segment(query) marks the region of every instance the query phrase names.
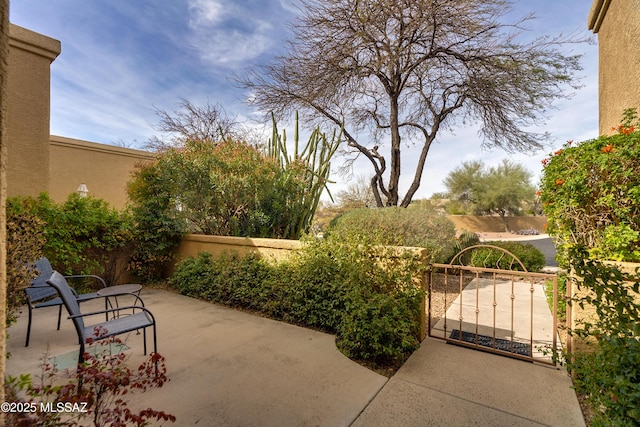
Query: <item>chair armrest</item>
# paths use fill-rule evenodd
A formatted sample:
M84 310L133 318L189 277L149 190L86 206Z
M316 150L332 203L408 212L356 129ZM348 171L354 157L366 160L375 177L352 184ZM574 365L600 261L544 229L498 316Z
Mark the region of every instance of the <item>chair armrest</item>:
M106 288L107 286L105 281L102 277L95 275L65 275L64 277L68 279L69 278L91 278L97 280L101 283L102 288Z
M131 306L127 306L114 308L110 309L102 310L86 313L82 313L68 316L68 319L79 318L95 315L100 315L102 314L116 312L122 310L130 310L134 309L141 310L149 314L155 323L155 319L153 315L149 310L142 306L133 305Z

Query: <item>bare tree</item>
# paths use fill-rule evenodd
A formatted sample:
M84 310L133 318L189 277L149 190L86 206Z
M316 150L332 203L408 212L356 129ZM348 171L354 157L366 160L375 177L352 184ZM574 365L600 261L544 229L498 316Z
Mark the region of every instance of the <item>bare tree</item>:
M293 35L286 55L277 57L271 64L256 68L240 81L240 85L251 90L253 104L267 111L274 111L279 117L296 109L318 120L345 126L344 133L349 150L368 159L374 170L371 185L378 206L408 206L420 185L428 152L438 133L455 125L458 119L464 124L479 122L484 145L514 151L525 151L541 147L547 135L527 131L529 125L542 123L545 112L562 93L565 86L576 87L571 75L580 68L578 55L568 56L559 51L563 44L577 41L563 36L538 38L520 43L517 38L525 23L535 17L527 15L513 24L504 23L512 2L504 0L302 0L302 14L292 26ZM401 201L398 188L401 171L401 148L404 142L421 146L413 181ZM379 151L386 141L391 148L386 156Z
M338 201L338 205L343 208L353 208L374 207L376 203L369 181L365 176L359 176L345 188L337 193L336 197Z
M152 127L165 137L150 137L146 147L156 150L162 150L168 147L182 146L186 140L204 141L212 143L218 143L229 137L237 137L240 133L238 123L227 115L222 105L208 103L202 106L198 106L185 99L180 99L179 108L171 112L156 108L155 112L159 119L158 123Z

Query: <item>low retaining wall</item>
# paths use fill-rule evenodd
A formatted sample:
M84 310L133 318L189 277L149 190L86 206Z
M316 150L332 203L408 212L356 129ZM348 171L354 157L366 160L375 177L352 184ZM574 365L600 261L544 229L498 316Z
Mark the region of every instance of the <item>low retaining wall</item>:
M584 322L595 323L598 319L594 306L586 304L582 307L578 304L573 304L569 309L568 316L572 329L581 328ZM591 337L585 340L575 336L570 336L570 344L569 348L570 352L578 352L591 351L592 347L588 344L595 342L595 338ZM614 266L623 273L631 274L635 274L636 269L640 269L640 263L636 263L613 261L603 260L604 265ZM583 298L588 296L595 297L595 293L587 288L578 289L577 284L581 279L572 274L569 279L573 281L572 288L569 292L575 298ZM640 304L640 295L636 295L635 302Z
M195 257L201 252L207 252L215 256L219 256L225 252L236 253L241 256L250 253L256 253L263 257L278 261L287 259L293 252L301 248L301 241L294 240L216 236L189 234L184 236L174 254L177 261L190 257ZM406 250L415 253L427 264L429 255L427 249L414 247L397 247L397 258L386 260L385 265L392 266L401 261L401 253ZM426 328L426 315L425 298L422 302L420 339L425 338ZM425 291L426 289L426 276L419 272L414 278ZM169 274L173 273L174 268L170 268Z
M225 252L236 253L240 255L245 255L249 253L255 253L259 254L263 257L278 260L282 260L287 259L294 250L300 249L301 245L299 241L294 240L256 238L231 237L227 236L216 236L193 234L188 234L182 238L181 242L175 253L177 260L196 256L201 252L208 252L216 256L218 256Z

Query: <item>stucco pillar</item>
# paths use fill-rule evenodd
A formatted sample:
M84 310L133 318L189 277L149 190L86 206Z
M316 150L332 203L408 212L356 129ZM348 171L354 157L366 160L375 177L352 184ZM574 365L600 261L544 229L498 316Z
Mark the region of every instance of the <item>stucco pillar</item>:
M7 98L8 118L7 126L8 142L8 157L9 161L7 171L8 195L28 195L35 196L44 191L49 191L50 82L50 65L61 52L61 45L59 41L15 25L10 24L9 32L8 79L8 94Z
M640 57L640 11L639 2L626 0L619 1L607 0L594 0L591 9L588 20L588 28L598 35L599 67L599 126L600 134L615 134L613 127L619 124L623 111L627 108L640 108Z
M6 362L6 289L7 285L6 268L6 200L7 192L6 188L7 142L7 95L7 91L9 36L9 5L8 0L0 0L0 403L5 401L4 383ZM4 413L0 413L0 424L4 425L5 421Z

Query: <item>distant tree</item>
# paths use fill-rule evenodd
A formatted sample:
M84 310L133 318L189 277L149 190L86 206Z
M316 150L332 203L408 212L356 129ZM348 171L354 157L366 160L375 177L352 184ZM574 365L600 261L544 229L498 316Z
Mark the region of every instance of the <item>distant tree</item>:
M431 200L436 200L447 199L449 198L449 194L445 192L435 192L428 198Z
M482 179L478 181L476 186L473 190L474 194L474 209L476 213L485 214L498 214L503 218L508 215L516 215L521 214L522 210L523 202L532 202L535 194L535 189L531 182L532 174L522 165L505 159L501 164L496 167L491 167L488 172Z
M147 143L147 147L157 151L161 151L169 147L182 147L186 141L201 141L215 144L231 137L237 138L242 132L238 123L233 118L229 117L221 105L208 103L202 106L196 105L185 99L181 99L177 110L170 112L156 107L155 112L159 120L152 128L161 133L162 137L152 136Z
M534 203L535 188L531 183L532 174L522 165L505 159L500 165L487 169L482 161L465 162L459 167L455 169L445 178L444 183L452 200L466 202L467 208L478 214L498 214L503 218L508 215L516 215L521 213L524 202Z
M484 163L481 161L472 161L468 162L463 162L461 166L455 168L444 180L444 184L448 191L449 198L456 200L467 202L471 200L473 187L480 177L486 174Z
M579 55L567 56L558 49L565 43L576 41L563 37L541 37L525 42L517 41L517 35L534 15L528 15L509 25L505 20L513 2L505 0L301 0L302 13L294 24L287 54L275 58L273 63L255 69L239 83L251 91L251 102L265 111L273 111L279 116L297 109L320 121L327 121L337 126L343 125L348 151L369 160L374 172L370 182L377 206L408 206L420 185L429 149L441 131L455 127L457 119L481 123L480 132L486 146L522 151L540 148L546 136L527 130L543 120L545 112L554 100L567 95L562 91L565 86L575 87L572 75L579 68ZM404 197L400 199L401 149L403 143L421 146L413 179ZM391 147L386 156L380 150L385 142Z
M350 183L347 187L336 194L336 198L340 207L347 208L351 208L376 207L376 201L367 178L363 176L358 176L354 182Z

